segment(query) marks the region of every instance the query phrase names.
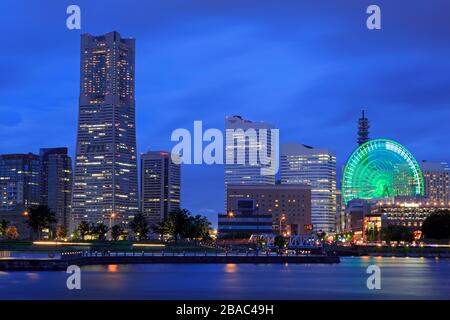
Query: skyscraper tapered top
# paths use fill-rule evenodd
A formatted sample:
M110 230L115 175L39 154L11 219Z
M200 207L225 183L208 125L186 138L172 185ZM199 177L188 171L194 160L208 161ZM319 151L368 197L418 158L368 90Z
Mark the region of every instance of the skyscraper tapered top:
M357 141L358 145L362 145L363 144L369 140L369 132L370 124L369 119L365 117L365 110L362 110L362 116L359 118L358 123L358 137Z
M93 36L89 34L82 34L81 39L80 90L78 131L73 194L73 215L75 225L81 220L86 220L93 223L105 220L114 213L125 221L138 211L138 197L136 143L135 110L135 39L122 39L119 33L114 31L100 36Z

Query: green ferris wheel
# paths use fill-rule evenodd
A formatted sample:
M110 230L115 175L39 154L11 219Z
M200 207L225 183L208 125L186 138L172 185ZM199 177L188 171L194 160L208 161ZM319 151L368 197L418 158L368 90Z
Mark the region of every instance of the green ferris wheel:
M374 139L368 141L357 148L348 159L344 171L342 183L342 191L345 204L354 199L369 199L402 196L418 196L423 195L424 191L423 177L419 165L411 153L403 146L395 141L384 139Z

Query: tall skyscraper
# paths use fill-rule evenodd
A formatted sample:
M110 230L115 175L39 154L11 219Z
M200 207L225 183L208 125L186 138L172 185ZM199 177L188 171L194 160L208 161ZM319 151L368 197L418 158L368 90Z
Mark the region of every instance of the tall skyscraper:
M22 211L33 206L39 205L40 196L39 181L39 156L31 153L27 154L16 154L0 155L0 211Z
M40 191L41 195L40 199L40 203L47 206L56 214L57 224L69 228L71 208L72 186L72 161L68 154L67 148L45 148L40 150Z
M171 152L154 151L141 154L141 195L140 199L141 207L141 211L151 224L158 224L172 211L180 208L180 164L173 163L171 157Z
M425 197L431 202L442 203L442 202L446 203L450 202L450 170L447 163L442 163L422 161L420 165L424 180Z
M78 130L72 206L75 225L83 219L93 223L106 221L113 213L124 222L138 211L138 195L136 146L135 109L135 39L122 39L118 32L111 32L101 36L93 36L87 33L81 36L81 71Z
M250 152L253 150L272 152L271 129L275 129L273 126L264 122L255 122L244 119L240 116L233 116L225 118L225 128L227 132L225 144L226 159L234 159L233 163L225 163L225 187L229 184L237 185L240 184L263 184L270 185L275 184L275 171L271 172L270 166L261 163L253 164L250 163ZM243 151L244 164L238 164L238 154ZM249 130L255 130L256 136L256 140L249 139ZM267 130L267 139L262 139L259 129ZM261 168L268 170L270 174L262 174ZM227 134L232 130L233 134Z
M315 231L320 231L329 232L335 230L336 205L336 158L334 152L327 149L318 149L308 146L300 144L285 144L281 146L281 184L305 184L311 186L312 212L311 220Z
M343 198L341 189L336 189L336 218L335 225L336 223L335 231L338 232L343 232L345 228L345 215Z
M364 109L363 111L362 109L362 114L358 121L358 137L357 141L358 145L362 145L363 144L369 140L369 133L370 123L368 118L366 118Z

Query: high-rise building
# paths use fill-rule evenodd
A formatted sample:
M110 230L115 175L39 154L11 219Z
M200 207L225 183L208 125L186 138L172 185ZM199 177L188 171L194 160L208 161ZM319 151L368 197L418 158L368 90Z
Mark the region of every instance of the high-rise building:
M369 133L370 123L368 118L366 118L364 109L363 111L362 109L362 114L358 121L358 137L357 141L358 145L362 145L363 144L369 140Z
M113 214L124 223L138 211L138 184L136 150L135 106L135 40L130 38L123 39L118 32L111 32L101 36L94 36L87 34L81 35L81 69L78 130L73 191L72 210L75 225L82 220L93 222L103 222Z
M424 161L419 164L423 175L424 180L424 184L425 198L429 201L434 203L435 202L439 203L444 202L450 202L450 170L447 163L430 162Z
M171 153L159 151L152 151L141 155L141 173L140 177L141 183L141 190L140 197L141 211L151 224L159 224L171 211L180 209L180 164L172 162Z
M275 176L276 172L272 169L270 164L263 164L260 160L252 164L251 154L258 152L272 154L272 138L272 132L273 126L264 122L255 122L244 119L240 116L225 117L226 140L225 143L225 195L227 185L237 185L241 184L258 185L258 184L271 185L275 184ZM268 133L265 137L260 133L264 131ZM239 154L244 162L239 163ZM251 138L253 132L255 136Z
M72 186L72 161L68 154L67 148L45 148L40 150L40 203L47 206L50 210L54 212L57 220L57 224L69 228L71 208Z
M315 148L301 144L285 144L281 146L281 184L305 184L311 186L312 210L312 223L315 231L319 231L330 232L335 230L336 204L336 158L334 152L327 149L321 149Z
M309 234L311 223L311 187L304 185L249 185L242 184L238 185L228 185L227 192L227 209L226 214L219 215L219 233L221 236L226 235L233 235L237 237L248 237L252 234L274 233L281 234L286 236L304 234Z
M22 211L34 206L39 205L40 196L39 179L39 156L31 153L27 154L16 154L0 155L0 211Z
M336 189L336 219L335 223L336 223L335 231L338 232L344 232L345 228L345 216L344 203L341 189Z

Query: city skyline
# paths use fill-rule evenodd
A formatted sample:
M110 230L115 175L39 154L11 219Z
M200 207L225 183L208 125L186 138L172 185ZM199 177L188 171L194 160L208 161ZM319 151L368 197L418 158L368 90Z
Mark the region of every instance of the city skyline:
M424 5L413 2L410 13L402 12L400 4L383 4L384 13L396 15L396 19L387 19L385 26L390 28L387 45L366 30L356 27L365 20L355 15L359 8L333 7L333 18L310 3L299 5L299 21L295 28L279 25L280 13L287 14L282 8L267 20L261 19L272 7L264 2L253 12L244 6L240 10L247 23L242 22L224 2L214 5L203 2L200 12L175 12L177 17L191 17L188 30L167 25L174 20L163 3L157 4L162 17L151 21L149 27L161 26L149 34L136 26L144 21L143 11L150 15L154 4L142 11L141 2L131 2L129 12L136 22L120 21L120 12L112 6L104 8L106 18L94 15L99 5L80 1L83 12L83 31L96 35L115 30L138 39L142 47L137 53L137 118L138 152L171 149L170 132L179 127L191 128L192 121L202 119L208 127L222 128L224 115L239 114L248 119L268 121L280 129L281 142L303 143L321 148L329 148L337 152L337 173L355 147L357 120L362 108L371 122L371 138L391 138L407 146L419 162L426 159L434 162L449 161L448 140L449 129L435 124L448 117L446 90L450 65L438 50L431 52L434 61L420 57L420 50L432 50L427 46L431 40L439 50L443 29L448 31L448 22L439 15L433 17L433 27L422 33L425 22L402 29L401 22L421 13L426 21L429 13ZM66 146L74 159L77 111L79 48L79 33L67 31L54 16L60 13L59 7L45 2L40 6L30 4L34 16L23 17L32 23L39 18L50 21L39 25L33 30L17 28L13 33L15 42L6 46L24 58L23 64L1 64L5 72L0 78L2 97L0 131L3 137L0 153L37 153L40 148ZM184 166L182 205L215 221L215 214L223 209L223 166ZM57 50L41 37L34 36L36 32L61 39ZM321 47L314 43L315 37L325 37L334 35L333 42ZM204 61L207 75L194 70L191 65ZM0 24L5 28L18 25L6 15ZM400 55L405 57L396 72L389 70ZM239 23L235 25L221 22L223 16L236 18ZM410 51L406 41L414 34L416 49ZM256 71L261 67L272 74L273 81ZM324 26L314 31L303 28L307 23ZM352 44L345 40L345 32L356 33ZM218 190L208 199L203 198L204 190ZM33 50L20 45L26 38L34 46ZM227 71L230 61L242 70ZM389 83L399 82L395 92L391 91ZM3 2L0 9L6 13L15 7L8 8ZM28 69L29 63L37 64L37 69ZM7 53L2 53L2 61L8 61ZM315 68L324 69L330 63L328 70L319 72ZM268 61L257 53L261 49ZM245 43L247 38L252 39L250 46ZM229 46L222 40L232 40ZM273 89L274 93L268 94L267 88ZM42 123L52 123L42 129ZM202 26L213 26L207 31ZM300 50L298 43L306 44ZM213 82L210 77L222 79ZM217 8L223 9L223 13L216 12ZM273 41L280 42L272 48ZM332 80L321 82L325 77Z

